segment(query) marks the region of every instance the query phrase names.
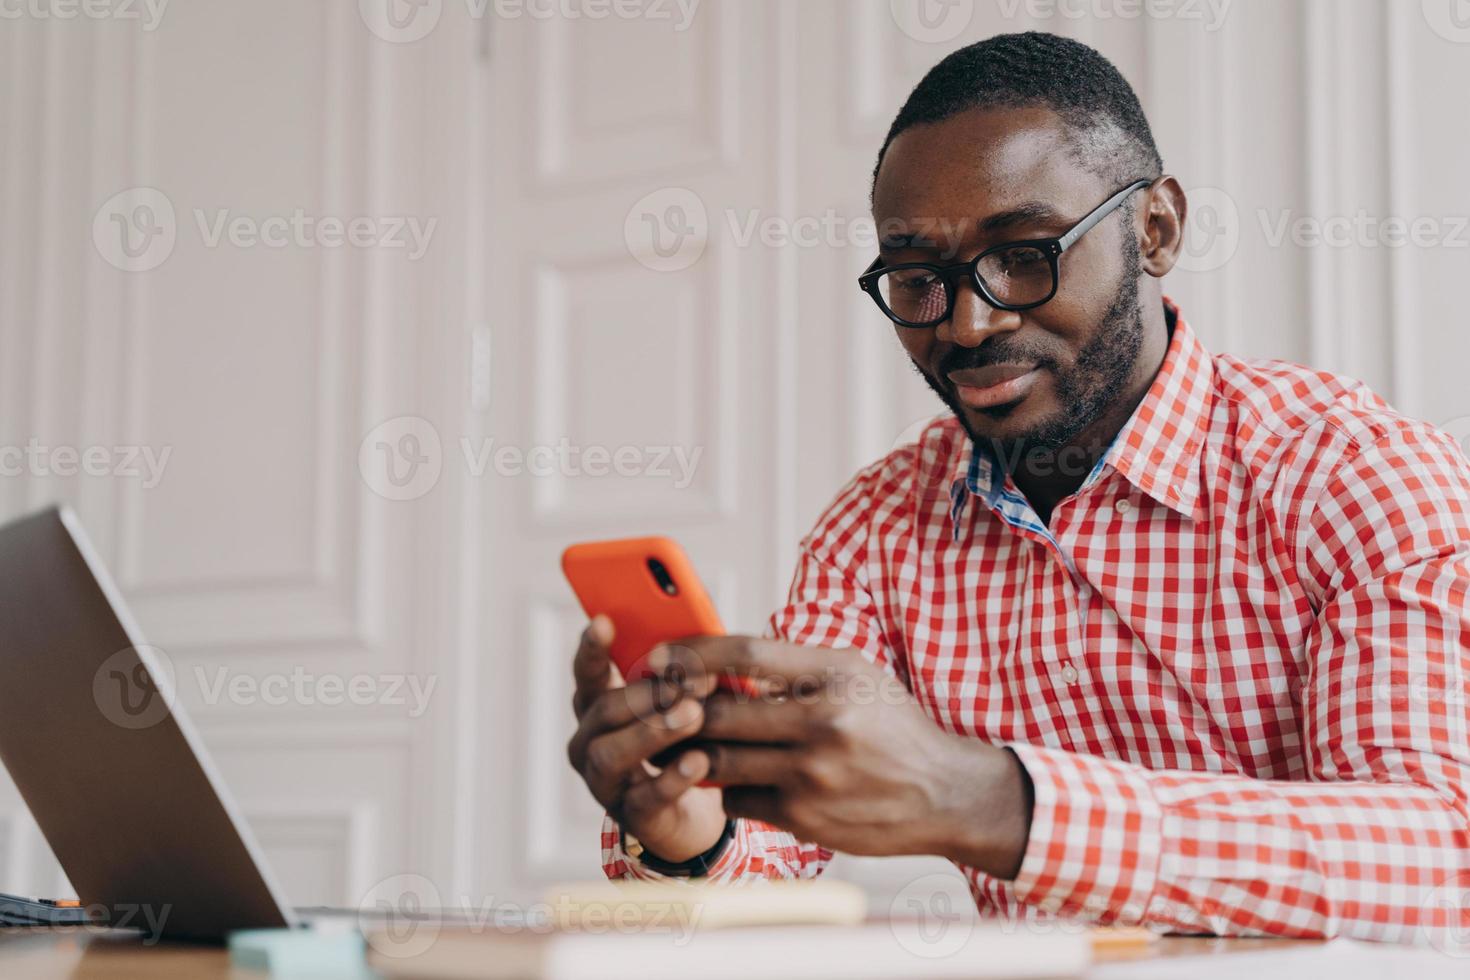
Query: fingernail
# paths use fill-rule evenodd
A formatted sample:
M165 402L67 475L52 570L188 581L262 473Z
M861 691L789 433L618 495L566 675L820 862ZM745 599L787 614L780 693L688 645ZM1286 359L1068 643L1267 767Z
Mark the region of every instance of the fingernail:
M649 654L646 661L649 670L656 674L662 674L669 665L671 658L671 652L667 646L661 644L653 649Z
M687 778L695 778L698 774L700 769L698 753L691 752L686 754L678 761L678 770L680 774Z
M699 716L702 707L697 701L690 699L683 699L664 715L671 728L681 728L693 723Z

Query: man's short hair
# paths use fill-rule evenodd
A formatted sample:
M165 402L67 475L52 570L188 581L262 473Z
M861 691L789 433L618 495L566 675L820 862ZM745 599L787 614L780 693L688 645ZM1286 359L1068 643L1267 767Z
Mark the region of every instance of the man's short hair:
M1052 109L1065 121L1078 162L1113 185L1122 186L1137 178L1155 179L1163 173L1163 164L1144 112L1132 87L1108 59L1084 43L1049 33L1029 32L998 35L954 51L933 67L914 88L891 125L873 172L874 187L885 152L897 135L916 125L935 123L973 109L1042 106Z

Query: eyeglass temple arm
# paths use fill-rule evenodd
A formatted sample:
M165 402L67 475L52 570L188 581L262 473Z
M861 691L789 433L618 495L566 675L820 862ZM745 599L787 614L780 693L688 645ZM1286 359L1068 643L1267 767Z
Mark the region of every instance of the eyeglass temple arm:
M1085 234L1105 218L1114 210L1130 195L1138 189L1149 186L1151 180L1141 179L1119 191L1085 217L1058 241L1059 252L1064 252Z

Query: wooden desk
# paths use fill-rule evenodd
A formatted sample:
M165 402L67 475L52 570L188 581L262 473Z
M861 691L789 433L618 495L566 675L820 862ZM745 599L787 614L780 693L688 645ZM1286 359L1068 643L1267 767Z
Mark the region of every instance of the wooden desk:
M70 929L38 930L0 930L0 977L28 980L242 980L260 980L262 973L231 968L227 952L223 948L165 944L146 946L134 935ZM1314 945L1309 943L1260 940L1163 939L1142 950L1110 954L1102 961L1111 962L1186 956L1223 955L1249 951L1275 950Z

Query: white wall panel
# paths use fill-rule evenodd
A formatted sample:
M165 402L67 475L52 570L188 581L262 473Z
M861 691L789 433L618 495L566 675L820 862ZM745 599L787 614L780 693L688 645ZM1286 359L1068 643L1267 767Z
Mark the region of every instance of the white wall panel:
M56 499L73 503L109 561L151 641L164 650L209 746L297 901L355 903L378 878L411 867L452 878L455 862L438 850L462 839L458 789L457 607L441 585L457 558L461 533L439 522L458 486L453 475L426 499L398 504L379 498L359 467L358 446L372 426L397 415L437 416L460 407L447 320L421 320L417 310L450 231L420 261L376 244L339 246L290 229L283 245L210 240L216 220L411 218L426 222L450 213L431 174L453 141L425 116L427 75L438 63L433 45L386 54L351 5L274 3L173 6L154 32L116 21L7 19L1 40L16 81L1 100L6 176L0 250L0 340L8 373L0 444L168 452L156 486L122 474L62 476L32 470L0 479L6 515ZM131 270L108 245L111 197L136 187L153 188L170 206L146 216L171 227L173 245L153 268ZM7 780L0 797L9 830L0 857L0 890L53 894L65 886ZM301 673L338 684L362 677L381 693L412 678L433 693L423 705L293 695L234 694L229 682L287 681ZM126 224L144 217L127 208L115 215Z

